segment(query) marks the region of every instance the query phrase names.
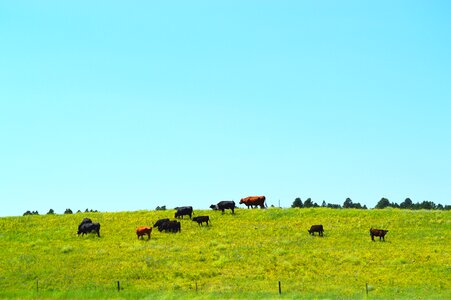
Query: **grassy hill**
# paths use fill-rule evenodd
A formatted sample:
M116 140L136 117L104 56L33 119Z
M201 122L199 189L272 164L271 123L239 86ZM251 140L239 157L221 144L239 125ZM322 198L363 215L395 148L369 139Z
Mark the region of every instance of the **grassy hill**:
M451 299L451 211L412 211L392 209L378 210L336 210L324 208L300 209L237 209L235 215L218 211L195 211L195 215L210 215L212 226L200 226L184 217L181 233L161 233L154 229L151 240L138 240L134 231L137 226L152 225L158 218L173 217L174 211L145 211L110 213L83 213L71 215L49 215L0 218L0 298L149 298L177 299L183 297L204 299L217 298L329 298L366 298L366 283L369 283L369 299L397 299L402 298ZM100 238L93 234L82 237L76 236L77 226L85 216L101 223ZM370 241L369 227L389 229L385 242ZM324 237L310 236L306 231L314 224L323 224L325 229ZM282 295L278 294L278 281L281 281ZM116 290L118 280L122 291Z

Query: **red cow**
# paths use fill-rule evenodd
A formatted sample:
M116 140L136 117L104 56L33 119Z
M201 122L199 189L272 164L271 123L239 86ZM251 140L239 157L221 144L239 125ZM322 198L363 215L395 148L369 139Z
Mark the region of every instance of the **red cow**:
M141 226L136 229L136 233L139 240L140 236L142 239L144 235L146 235L148 236L148 240L150 240L151 237L152 227L145 226Z
M252 209L255 206L260 206L261 208L265 208L266 206L265 201L266 197L264 196L248 196L250 197L243 198L240 200L240 204L244 204L249 208L250 205Z

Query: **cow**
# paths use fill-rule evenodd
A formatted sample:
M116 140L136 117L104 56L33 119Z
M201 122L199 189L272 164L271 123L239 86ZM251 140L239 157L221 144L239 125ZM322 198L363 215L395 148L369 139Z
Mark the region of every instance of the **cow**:
M93 222L89 223L80 224L77 235L83 234L82 235L86 234L93 232L96 232L99 238L100 236L100 224L98 223L91 223Z
M150 240L151 237L152 227L145 226L141 226L136 229L136 233L139 240L140 236L143 240L143 236L146 235L148 236L148 240Z
M161 224L158 228L158 229L160 232L164 230L166 232L181 232L181 225L179 221L174 220L172 221L168 221Z
M84 218L80 224L79 223L78 229L80 229L80 228L83 224L92 223L92 220L89 218Z
M221 210L224 215L224 209L231 209L232 213L233 214L234 214L234 210L236 206L234 201L220 201L215 205L211 205L210 208L214 210Z
M160 219L152 226L154 227L158 227L165 222L169 221L169 218L164 218L166 219Z
M175 217L173 218L178 218L182 217L182 219L184 215L189 215L190 219L192 218L193 210L192 206L186 206L182 207L177 207L176 210Z
M208 227L209 220L209 216L196 216L198 217L194 217L193 216L192 221L195 221L199 224L197 225L203 226L202 224L204 221L207 225Z
M260 206L261 208L265 208L266 206L266 202L265 204L266 197L264 196L248 196L250 197L243 198L240 200L240 204L245 204L248 209L250 205L252 209L255 206Z
M376 241L374 240L374 236L378 236L381 242L382 239L383 240L385 241L385 235L387 234L388 230L376 229L370 228L370 234L372 241Z
M312 225L309 231L308 229L308 232L312 235L316 235L313 233L318 232L319 236L323 236L323 230L324 232L323 225Z

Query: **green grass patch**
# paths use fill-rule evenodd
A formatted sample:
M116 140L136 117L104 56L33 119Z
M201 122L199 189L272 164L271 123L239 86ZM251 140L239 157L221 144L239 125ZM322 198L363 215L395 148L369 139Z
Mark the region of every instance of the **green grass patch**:
M85 213L70 215L49 215L0 218L0 298L123 299L177 299L181 297L199 299L272 299L276 297L312 299L363 299L366 295L366 282L371 286L370 299L407 299L416 298L451 299L451 265L449 241L451 237L451 211L412 211L392 209L383 210L288 209L237 209L235 215L213 211L196 211L196 215L210 215L212 226L200 226L188 219L182 219L182 233L161 233L154 229L151 240L137 240L135 228L144 225L151 226L158 218L173 217L173 211L146 211L111 213ZM101 224L100 239L95 234L76 236L77 226L85 216ZM389 229L385 242L370 241L369 227ZM314 224L322 224L325 230L324 237L312 236L306 231ZM278 281L281 281L282 295L278 294ZM118 280L122 290L116 289Z

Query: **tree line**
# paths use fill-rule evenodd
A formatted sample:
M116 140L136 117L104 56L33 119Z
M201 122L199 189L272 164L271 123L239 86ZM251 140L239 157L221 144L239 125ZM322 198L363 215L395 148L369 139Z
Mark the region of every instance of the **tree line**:
M390 202L388 198L382 197L378 202L374 208L377 209L383 209L389 207L403 209L417 210L421 209L432 210L451 210L451 205L447 205L437 204L431 201L426 201L414 203L410 198L406 198L403 202L399 204L394 202ZM354 203L350 198L346 198L342 205L338 204L327 203L323 200L321 205L319 205L310 198L308 198L303 202L300 197L296 197L291 206L293 208L301 208L322 207L326 207L336 209L347 209L351 208L360 209L368 209L366 205L362 205L359 203ZM39 215L39 211L31 211L27 210L23 215ZM166 206L157 206L155 210L166 210ZM65 210L64 214L73 214L72 210L68 208ZM56 214L54 210L50 209L47 213L47 215L51 215ZM83 212L87 213L90 212L98 212L98 210L87 209ZM82 213L79 209L76 213Z
M30 215L39 215L39 212L37 211L31 211L27 210L23 215L23 216ZM73 214L73 211L69 208L65 210L64 214ZM97 210L89 209L88 208L84 211L85 213L92 212L100 212ZM45 214L50 215L52 215L56 214L54 210L52 209L51 209ZM75 213L81 213L81 210L79 210Z
M418 209L437 210L451 210L451 205L447 205L437 204L431 201L426 201L414 203L410 198L407 198L400 204L394 202L390 202L387 198L383 197L379 201L374 208L377 209L382 209L388 207L403 209L420 210ZM321 205L319 205L311 200L311 198L307 198L304 202L298 196L293 202L291 206L293 208L325 207L337 209L345 208L368 209L366 205L362 205L359 203L354 203L350 198L346 198L343 204L344 205L327 203L324 200Z

